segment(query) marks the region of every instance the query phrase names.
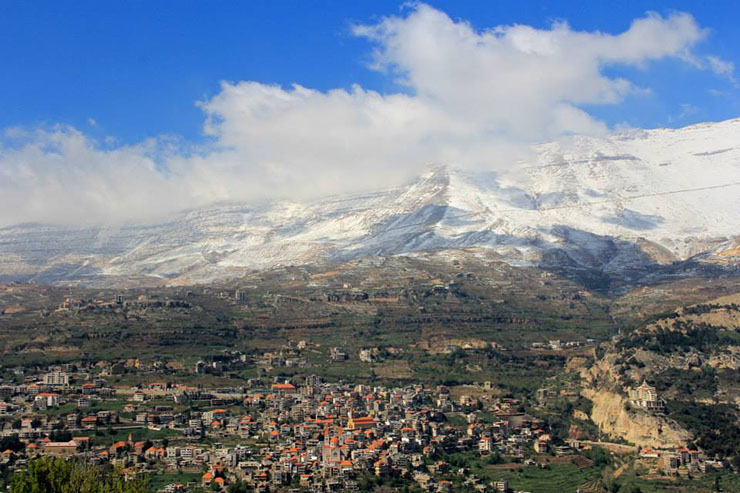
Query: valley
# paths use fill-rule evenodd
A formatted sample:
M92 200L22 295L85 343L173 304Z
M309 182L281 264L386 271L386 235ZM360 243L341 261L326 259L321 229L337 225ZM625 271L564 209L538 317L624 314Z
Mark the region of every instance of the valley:
M514 410L544 421L555 443L565 443L590 465L602 450L617 452L582 470L569 460L561 463L541 454L532 457L558 474L575 466L574 485L596 492L616 484L628 491L710 490L716 477L724 485L731 484L736 460L740 460L740 440L714 429L736 430L740 389L736 382L740 364L738 335L740 279L735 276L681 278L604 292L588 290L570 275L532 267L517 267L474 251L449 252L424 256L367 257L320 267L279 267L251 274L237 280L205 285L113 289L10 283L0 286L0 336L3 385L20 385L38 370L75 367L104 372L106 384L123 404L142 389L158 400L157 382L197 389L224 389L250 396L272 381L302 386L319 378L329 386L358 385L370 388L448 388L454 402L470 399L475 413L502 413L502 402L518 402ZM488 466L464 448L444 460L468 464L482 478L505 479L513 486L528 484L526 478L542 483L548 475L533 468L517 475ZM644 383L655 389L663 406L660 411L646 411L630 401L630 390ZM673 451L688 447L702 452L715 465L712 473L696 469L703 462L673 461ZM517 462L518 451L498 449L513 467L530 467ZM454 422L455 413L470 408L470 404L456 404L443 412Z

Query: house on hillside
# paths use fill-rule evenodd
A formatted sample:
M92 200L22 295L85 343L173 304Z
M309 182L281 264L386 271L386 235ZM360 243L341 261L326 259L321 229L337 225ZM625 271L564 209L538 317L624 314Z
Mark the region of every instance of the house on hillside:
M663 412L665 409L665 404L663 400L659 398L656 388L647 384L644 380L641 385L635 388L630 388L628 392L630 401L630 403L636 407L649 411Z

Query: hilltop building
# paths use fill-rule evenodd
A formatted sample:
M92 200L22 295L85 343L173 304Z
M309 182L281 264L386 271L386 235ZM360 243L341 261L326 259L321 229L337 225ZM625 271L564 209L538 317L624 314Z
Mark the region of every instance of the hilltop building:
M650 411L665 411L665 404L663 400L659 398L656 388L647 384L644 380L643 383L638 387L629 389L629 395L630 403L639 408Z

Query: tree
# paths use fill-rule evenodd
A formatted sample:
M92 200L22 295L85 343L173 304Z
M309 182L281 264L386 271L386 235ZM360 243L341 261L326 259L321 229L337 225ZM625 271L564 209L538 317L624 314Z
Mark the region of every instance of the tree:
M10 493L136 493L144 493L149 491L147 481L142 479L127 481L119 469L93 467L80 462L72 461L66 461L61 458L54 458L44 457L30 462L28 468L25 472L18 472L11 478L10 487Z
M253 490L244 482L240 480L234 483L233 483L227 487L227 493L247 493Z
M69 431L63 430L65 431L53 431L49 436L50 440L54 442L63 442L72 440L72 435Z
M25 445L19 438L17 434L14 434L0 439L0 451L4 451L9 449L13 451L13 452L17 452L25 447Z

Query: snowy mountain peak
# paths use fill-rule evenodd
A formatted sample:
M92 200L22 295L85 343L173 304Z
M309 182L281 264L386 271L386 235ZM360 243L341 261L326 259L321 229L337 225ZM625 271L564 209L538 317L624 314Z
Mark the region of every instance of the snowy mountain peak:
M3 278L48 281L95 280L111 276L130 278L161 278L179 282L200 282L240 275L246 270L332 259L344 260L367 255L412 255L420 252L477 247L514 264L535 265L567 264L575 267L614 272L682 260L704 252L719 254L735 251L740 230L740 118L724 122L702 124L675 130L634 130L607 137L577 137L533 147L534 161L512 170L468 171L441 165L430 166L415 182L392 190L321 200L306 204L278 203L260 207L234 204L191 211L160 225L132 225L116 228L67 228L38 225L21 225L0 229L0 274Z

